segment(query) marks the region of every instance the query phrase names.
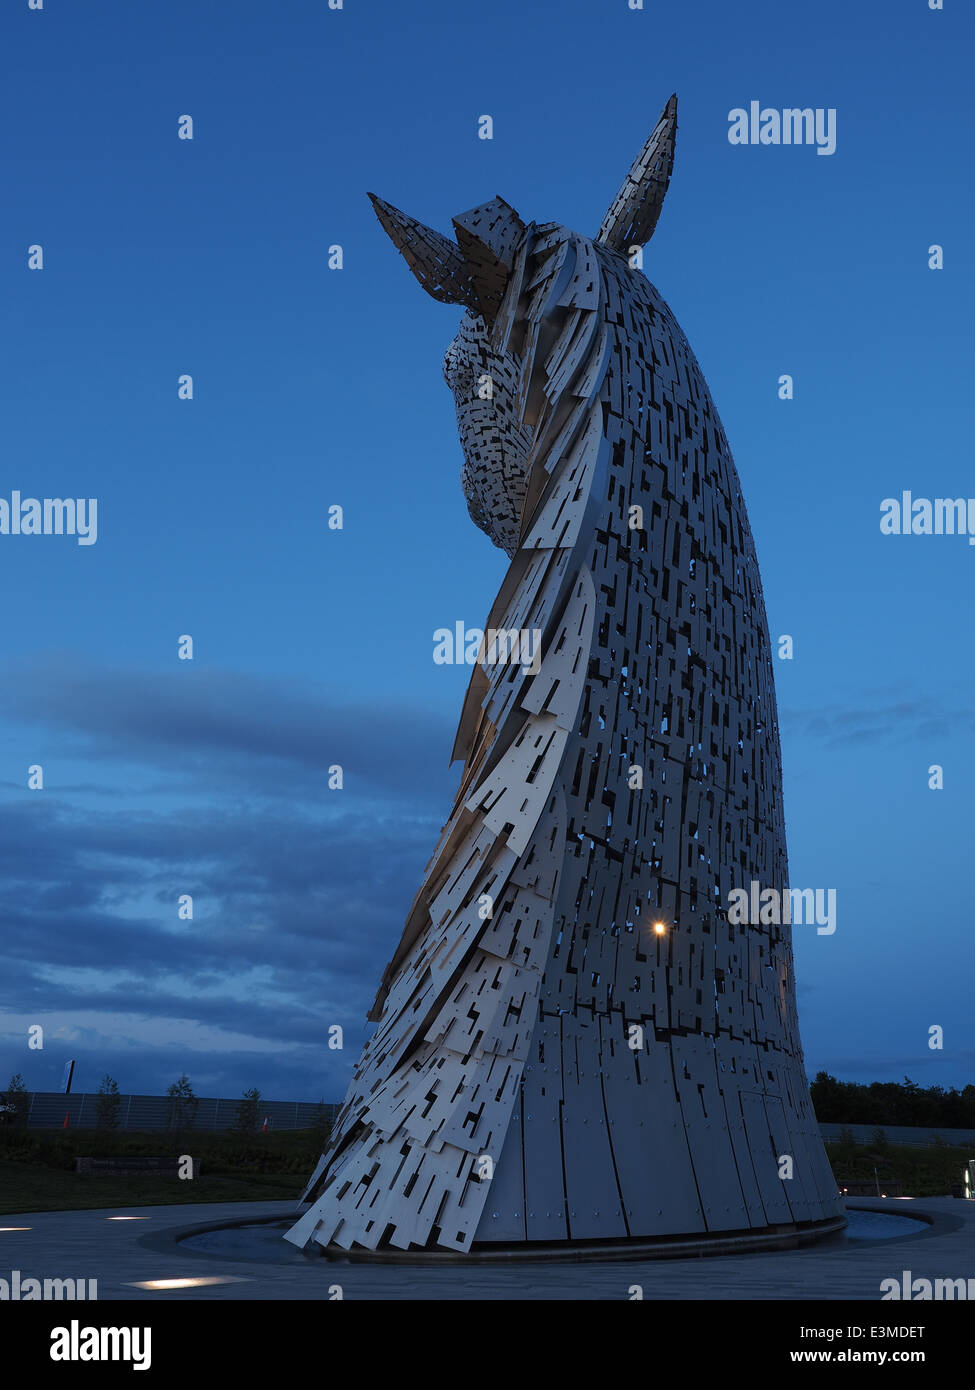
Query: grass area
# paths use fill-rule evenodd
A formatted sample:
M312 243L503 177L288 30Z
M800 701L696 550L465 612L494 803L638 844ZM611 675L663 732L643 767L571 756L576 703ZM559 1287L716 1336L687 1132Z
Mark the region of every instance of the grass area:
M123 1131L40 1131L4 1127L0 1129L0 1214L11 1215L23 1212L236 1201L297 1200L319 1156L325 1136L319 1129L248 1135L226 1132L143 1133ZM946 1145L916 1147L836 1141L825 1146L838 1184L872 1181L875 1166L881 1183L900 1181L904 1195L918 1197L947 1195L961 1182L965 1166L975 1153ZM190 1154L201 1161L202 1175L192 1181L154 1176L84 1176L74 1173L76 1156L166 1155Z
M904 1196L921 1197L950 1195L953 1188L962 1183L964 1170L975 1154L968 1149L941 1145L918 1147L895 1145L882 1146L838 1141L825 1145L838 1186L842 1187L851 1182L873 1182L875 1167L882 1188L885 1181L901 1182Z
M24 1212L241 1201L298 1200L319 1156L324 1137L320 1129L249 1135L226 1132L143 1133L123 1131L41 1131L4 1127L0 1131L0 1214L11 1215ZM201 1162L201 1176L191 1180L156 1176L110 1176L78 1175L74 1170L76 1156L157 1156L189 1154Z
M80 1176L69 1172L41 1168L0 1159L0 1214L62 1210L82 1210L121 1207L244 1201L298 1200L305 1182L290 1175L253 1174L238 1177L222 1175L186 1180L153 1176L139 1177Z

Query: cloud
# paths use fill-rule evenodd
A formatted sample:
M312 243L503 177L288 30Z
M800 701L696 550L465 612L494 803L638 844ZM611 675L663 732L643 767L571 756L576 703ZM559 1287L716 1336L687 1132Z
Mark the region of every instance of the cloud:
M229 1096L254 1083L274 1099L320 1098L324 1077L333 1089L326 1099L340 1100L367 1029L365 1016L447 815L456 778L437 756L449 748L454 730L437 715L398 704L354 701L326 687L297 691L286 683L209 671L154 675L46 663L23 668L0 685L0 710L37 730L47 749L45 792L14 788L0 804L0 967L5 1005L19 1022L1 1028L6 1064L38 1088L50 1057L27 1052L24 1018L51 1025L49 1047L80 1058L78 1087L93 1085L108 1070L124 1090L145 1091L151 1079L207 1063L207 1076ZM71 743L70 754L119 791L122 808L57 785L59 751ZM347 770L344 790L328 791L327 768L337 761ZM327 1049L328 1027L336 1022L346 1030L344 1054ZM193 897L193 920L181 920L177 904L184 893Z
M821 740L829 746L875 743L888 740L902 742L927 739L940 739L964 729L975 729L975 713L969 708L950 709L931 697L861 705L834 705L815 710L782 710L780 718L783 731L791 735L802 734Z
M0 683L0 711L8 720L46 727L48 741L56 731L65 750L84 759L89 772L109 762L151 766L177 782L219 775L225 789L238 783L254 794L291 798L296 790L326 792L329 768L338 762L344 769L346 788L398 799L437 785L430 766L442 768L442 783L451 780L446 768L455 729L442 716L395 700L364 700L339 688L196 667L190 662L159 672L97 668L71 657L59 656L22 663ZM80 784L75 791L100 784Z

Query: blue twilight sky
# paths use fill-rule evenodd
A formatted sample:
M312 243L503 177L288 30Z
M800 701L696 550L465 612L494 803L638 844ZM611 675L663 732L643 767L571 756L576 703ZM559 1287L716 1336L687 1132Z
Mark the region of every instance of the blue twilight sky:
M975 1079L972 1007L973 594L975 554L963 538L880 535L883 497L974 495L971 379L975 21L963 0L818 0L814 3L628 0L349 0L336 12L323 0L43 0L6 0L0 20L0 303L3 307L0 495L97 497L99 539L0 535L3 629L0 681L0 1088L18 1070L32 1089L57 1088L65 1059L78 1058L75 1089L93 1089L107 1070L124 1090L156 1092L185 1070L199 1093L340 1100L366 1031L364 1016L447 813L458 772L446 766L468 671L432 664L433 630L483 623L507 562L469 522L458 479L460 452L439 362L461 312L424 296L374 219L367 188L447 232L451 216L501 192L525 217L592 233L671 90L680 101L675 177L644 268L673 308L704 370L734 451L757 541L772 634L794 637L796 659L777 663L792 883L838 890L836 935L796 928L796 966L807 1073L960 1085ZM728 111L749 105L836 108L837 149L730 145ZM178 894L194 894L194 920L177 920ZM27 1028L46 1027L44 1051L27 1050ZM795 376L795 400L777 399L781 373ZM345 1027L344 1051L326 1049L332 1023ZM193 374L195 399L176 399L181 373ZM344 531L327 530L329 505L344 507ZM182 633L196 642L193 662L176 660ZM326 786L331 763L345 767L343 791ZM476 138L480 115L494 117L494 140ZM942 764L945 789L929 790L927 769ZM31 764L44 767L44 790L27 789ZM932 243L944 246L944 270L927 268ZM29 246L43 246L44 270L28 270ZM182 114L194 120L193 142L176 138ZM331 244L343 246L344 268L327 268ZM944 1027L944 1051L926 1045L934 1024Z

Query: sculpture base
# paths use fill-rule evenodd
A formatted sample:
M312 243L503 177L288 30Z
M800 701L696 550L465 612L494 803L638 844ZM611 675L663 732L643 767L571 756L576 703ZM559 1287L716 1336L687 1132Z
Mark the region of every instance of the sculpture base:
M822 1240L843 1230L847 1223L846 1216L841 1215L816 1222L781 1224L760 1230L652 1239L631 1238L606 1241L500 1244L483 1243L466 1252L423 1249L346 1250L337 1246L318 1247L318 1254L329 1260L395 1263L505 1263L531 1261L554 1263L569 1261L628 1261L752 1253L769 1250L790 1249ZM313 1241L306 1249L306 1253L314 1253Z

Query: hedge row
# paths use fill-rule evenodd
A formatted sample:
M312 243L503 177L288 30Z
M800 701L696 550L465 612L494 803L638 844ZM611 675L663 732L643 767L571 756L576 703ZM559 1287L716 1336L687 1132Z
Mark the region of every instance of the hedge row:
M325 1138L320 1130L286 1131L249 1135L228 1131L211 1132L188 1130L182 1133L90 1130L38 1131L0 1126L0 1157L41 1167L74 1171L77 1156L147 1156L188 1153L202 1162L204 1172L212 1175L249 1173L272 1174L306 1174L315 1166Z

